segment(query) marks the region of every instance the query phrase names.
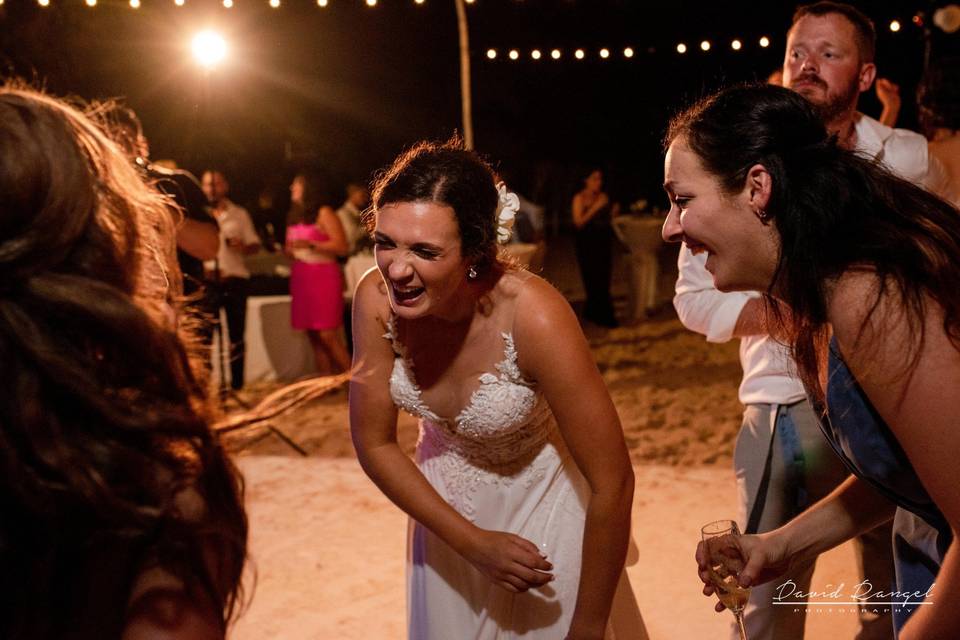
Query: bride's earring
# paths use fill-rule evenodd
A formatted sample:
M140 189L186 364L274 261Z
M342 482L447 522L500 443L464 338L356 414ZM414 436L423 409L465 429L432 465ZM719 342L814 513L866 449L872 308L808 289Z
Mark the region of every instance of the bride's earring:
M467 280L476 280L478 277L478 273L475 265L470 265L467 271Z

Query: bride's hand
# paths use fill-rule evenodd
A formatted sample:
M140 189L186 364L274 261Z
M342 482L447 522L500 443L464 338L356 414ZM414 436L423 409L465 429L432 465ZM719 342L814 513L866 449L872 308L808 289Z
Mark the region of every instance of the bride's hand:
M474 542L464 554L465 558L482 573L500 587L512 593L521 593L533 588L539 587L553 580L553 575L549 573L553 568L552 564L542 555L533 543L517 535L497 531L479 530Z

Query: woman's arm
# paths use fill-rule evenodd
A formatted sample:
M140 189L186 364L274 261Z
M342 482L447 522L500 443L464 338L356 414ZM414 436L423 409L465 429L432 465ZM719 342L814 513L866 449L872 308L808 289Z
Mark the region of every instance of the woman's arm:
M322 206L319 211L317 221L318 226L323 230L328 237L328 240L319 242L311 242L311 245L315 250L327 253L334 257L341 257L346 255L349 249L344 230L341 222L333 209L328 206Z
M351 433L359 461L364 470L385 495L406 513L429 529L501 587L512 592L518 592L547 583L553 577L546 572L552 568L531 542L511 534L482 530L466 520L439 495L397 443L396 432L397 410L390 395L389 380L395 358L390 343L383 336L385 329L381 320L389 313L381 277L378 271L370 271L359 281L353 302L354 370L349 393Z
M516 315L514 330L521 368L543 391L557 420L563 437L576 463L588 482L591 492L585 523L580 580L576 605L568 638L602 638L605 629L617 583L623 568L629 536L634 477L617 413L574 314L569 305L555 289L535 276L522 289L517 305L525 311Z
M924 300L923 338L911 331L905 304L896 291L888 287L875 310L871 311L877 285L872 274L855 274L841 278L836 288L829 310L841 353L871 403L893 432L927 491L952 528L955 538L944 559L929 606L919 607L901 633L901 640L956 638L960 632L960 609L954 605L960 595L960 554L955 537L960 529L960 464L960 432L957 421L960 410L960 354L943 329L943 309L929 297Z

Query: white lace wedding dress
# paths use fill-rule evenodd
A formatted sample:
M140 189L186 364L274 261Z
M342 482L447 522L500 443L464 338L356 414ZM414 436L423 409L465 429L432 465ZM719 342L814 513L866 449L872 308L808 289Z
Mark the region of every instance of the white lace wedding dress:
M568 452L546 399L520 373L512 335L503 332L504 357L493 373L484 373L469 403L452 422L440 418L424 403L404 347L391 325L384 337L391 340L396 356L390 381L392 399L399 407L420 418L420 433L416 455L417 466L440 495L461 514L481 528L514 533L537 544L553 565L556 579L541 588L514 595L497 586L426 528L411 520L408 538L408 607L409 637L413 640L500 640L514 639L562 640L569 628L577 595L588 486ZM648 638L625 572L621 577L606 635L607 640L642 639Z

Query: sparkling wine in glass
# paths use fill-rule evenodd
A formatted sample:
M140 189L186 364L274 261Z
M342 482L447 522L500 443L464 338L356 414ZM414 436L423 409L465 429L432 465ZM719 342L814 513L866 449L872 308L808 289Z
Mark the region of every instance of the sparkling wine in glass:
M751 591L738 585L738 574L746 565L736 542L741 533L735 521L729 520L718 520L702 527L703 550L708 566L709 579L721 603L734 613L741 640L747 640L743 619L743 612Z

